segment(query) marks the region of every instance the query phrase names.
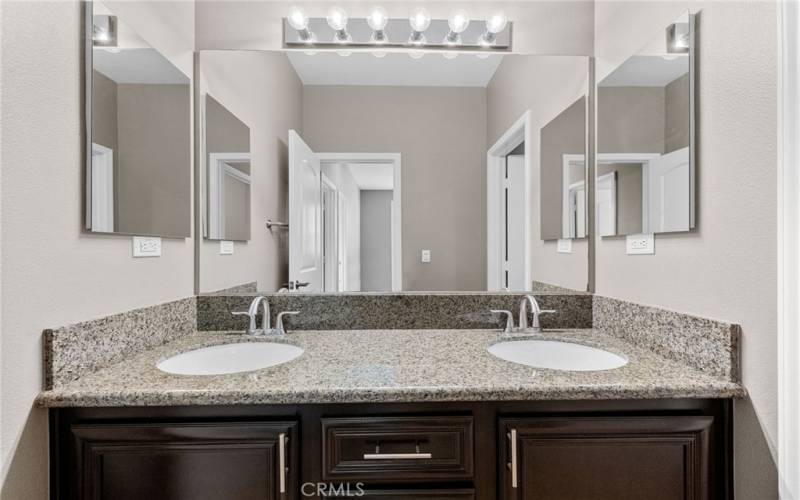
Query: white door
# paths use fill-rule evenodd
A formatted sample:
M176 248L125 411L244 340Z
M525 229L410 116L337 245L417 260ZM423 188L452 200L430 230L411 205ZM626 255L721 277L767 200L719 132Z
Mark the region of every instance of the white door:
M506 173L505 206L501 208L507 214L505 218L505 246L506 270L504 283L506 290L517 291L523 291L529 289L525 282L525 264L524 215L525 211L524 200L524 156L515 155L506 157Z
M101 145L92 142L91 187L91 229L95 232L114 232L114 186L113 150Z
M337 209L338 211L337 191L334 183L322 172L322 214L323 236L323 259L324 281L324 291L329 292L333 292L338 291L338 224Z
M688 231L690 227L690 188L689 147L671 152L650 160L648 168L648 214L649 224L648 233L677 231Z
M601 236L612 236L617 234L616 213L617 209L616 180L616 171L597 177L597 184L596 188L597 198L596 202L597 210L598 234Z
M297 132L289 130L289 273L290 289L297 288L301 291L324 292L323 263L321 196L321 170L319 158L305 143Z

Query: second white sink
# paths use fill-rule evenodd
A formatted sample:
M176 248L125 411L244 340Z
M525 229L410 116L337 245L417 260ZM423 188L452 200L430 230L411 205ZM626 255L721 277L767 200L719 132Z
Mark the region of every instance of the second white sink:
M216 375L252 371L284 363L295 359L304 352L302 348L290 344L266 342L242 342L238 343L226 344L198 349L173 356L157 364L157 368L167 373L183 375Z
M500 342L489 347L488 351L496 357L516 363L539 368L573 371L585 371L608 370L618 368L627 364L628 360L621 356L601 349L572 343L544 340L520 340L516 341Z

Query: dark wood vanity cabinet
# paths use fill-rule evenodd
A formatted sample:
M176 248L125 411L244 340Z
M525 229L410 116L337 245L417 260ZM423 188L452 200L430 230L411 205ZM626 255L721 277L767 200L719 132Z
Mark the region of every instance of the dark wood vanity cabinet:
M276 405L51 409L51 494L53 499L110 500L288 500L335 497L360 498L368 500L443 500L732 499L730 400L680 400L482 402Z
M297 424L293 422L197 423L128 424L104 423L78 424L71 427L74 457L71 497L80 499L147 500L293 500L297 498L298 444Z
M705 500L711 497L710 465L710 443L714 418L709 416L677 416L631 417L620 416L597 418L517 418L501 420L499 442L503 443L500 481L503 500L586 500L639 500Z

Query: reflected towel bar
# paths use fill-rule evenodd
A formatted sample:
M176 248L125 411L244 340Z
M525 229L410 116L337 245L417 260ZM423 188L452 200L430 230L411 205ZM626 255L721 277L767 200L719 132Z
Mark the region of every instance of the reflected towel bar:
M270 220L267 220L266 225L267 229L271 229L274 227L283 228L287 228L288 230L289 225L288 223L282 222L278 222Z

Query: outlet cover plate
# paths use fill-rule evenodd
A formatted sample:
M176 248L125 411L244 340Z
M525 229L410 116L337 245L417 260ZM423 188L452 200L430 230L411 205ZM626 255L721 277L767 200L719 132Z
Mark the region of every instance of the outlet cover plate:
M557 253L570 254L572 253L572 239L559 239L557 243Z
M431 261L431 251L428 249L423 249L421 252L421 262L424 263L430 263Z
M132 240L133 248L133 257L137 258L140 257L157 257L161 256L161 237L142 237L134 236Z
M635 234L635 235L626 235L626 251L628 255L638 255L653 254L655 253L654 240L654 234Z
M234 241L220 240L220 246L219 251L220 255L234 255Z

